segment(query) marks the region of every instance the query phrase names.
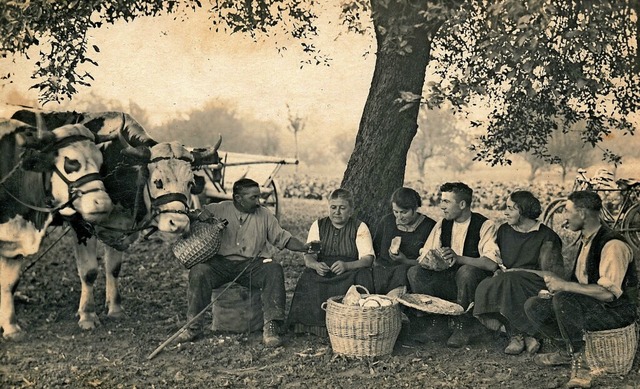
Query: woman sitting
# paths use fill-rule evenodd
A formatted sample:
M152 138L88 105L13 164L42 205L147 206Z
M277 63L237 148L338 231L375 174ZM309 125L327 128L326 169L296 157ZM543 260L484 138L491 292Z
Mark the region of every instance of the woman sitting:
M391 197L392 213L384 216L377 226L373 240L376 257L373 271L374 293L385 294L396 288L409 285L406 276L408 268L417 264L419 252L435 224L434 220L417 211L422 204L421 196L411 188L402 187L394 191Z
M551 272L562 277L564 273L561 239L553 230L536 220L541 213L540 201L529 191L515 191L507 199L505 214L507 221L497 229L497 242L500 252L502 263L495 266L497 271L493 277L483 280L476 289L474 315L489 328L498 330L503 324L510 339L504 352L508 354L519 354L526 350L531 353L537 352L541 344L535 337L534 327L528 320L524 310L524 304L527 299L536 295L547 287L542 277L546 273Z
M305 269L298 280L289 313L288 326L293 325L296 333L306 332L321 335L326 335L325 312L320 306L330 297L344 295L351 285L361 285L372 291L373 285L370 268L374 258L371 235L366 224L352 217L354 210L354 203L352 193L344 189L336 189L329 196L329 216L315 221L311 226L308 235L307 242L321 241L321 250L317 253L304 253Z

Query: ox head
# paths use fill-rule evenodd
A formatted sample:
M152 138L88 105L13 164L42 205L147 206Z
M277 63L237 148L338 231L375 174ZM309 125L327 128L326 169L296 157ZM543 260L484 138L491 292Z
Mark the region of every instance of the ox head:
M158 143L152 147L141 146L134 148L130 146L123 150L124 154L146 163L148 171L145 194L145 201L154 224L159 231L175 234L181 234L189 229L190 223L187 213L189 209L190 195L202 190L205 182L200 182L194 174L192 168L215 159L221 140L214 146L209 148L191 152L177 142Z
M59 213L65 216L69 216L77 212L87 221L94 222L104 219L110 212L112 208L112 202L107 194L99 173L102 162L102 155L95 143L96 140L93 133L80 124L61 126L52 131L40 130L36 136L34 132L25 132L19 135L21 145L28 150L23 156L22 167L28 170L46 172L53 172L50 182L54 205L59 208Z

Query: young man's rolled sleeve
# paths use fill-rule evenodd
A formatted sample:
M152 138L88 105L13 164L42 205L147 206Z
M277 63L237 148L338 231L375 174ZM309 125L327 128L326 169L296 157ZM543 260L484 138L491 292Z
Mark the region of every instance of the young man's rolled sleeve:
M603 287L619 298L622 294L622 284L629 264L632 263L633 254L631 248L625 243L619 240L615 239L606 243L602 250L599 271L600 277L597 284Z

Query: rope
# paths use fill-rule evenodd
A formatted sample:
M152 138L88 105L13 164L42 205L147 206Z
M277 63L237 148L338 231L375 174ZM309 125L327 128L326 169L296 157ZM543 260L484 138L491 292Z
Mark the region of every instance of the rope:
M21 275L22 276L53 248L71 229L71 228L72 227L68 226L66 228L60 236L43 252L33 261L27 266L22 270Z

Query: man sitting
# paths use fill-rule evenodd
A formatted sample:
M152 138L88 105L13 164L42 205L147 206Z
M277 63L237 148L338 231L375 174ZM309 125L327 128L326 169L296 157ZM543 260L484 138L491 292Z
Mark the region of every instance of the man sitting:
M566 386L588 388L591 384L590 370L585 363L583 352L584 348L583 331L599 331L624 327L634 322L636 318L636 298L637 278L632 250L621 235L602 224L599 218L603 203L597 193L588 191L577 191L569 195L565 215L567 225L570 230L581 232L580 247L571 280L566 281L554 276L544 276L547 288L552 294L551 300L533 296L525 304L525 311L528 318L537 325L542 334L552 339L563 339L566 351L536 355L534 361L537 365L547 366L572 364L571 377Z
M280 325L285 319L285 300L284 273L281 265L270 260L263 261L261 254L268 242L276 248L302 252L308 251L309 245L303 243L281 227L275 216L267 208L260 206L260 188L257 182L245 178L233 183L233 200L206 205L204 209L217 217L228 221L227 227L222 235L221 244L218 254L211 259L192 267L189 272L188 303L187 319L190 320L200 313L210 302L213 290L233 280L240 274L236 282L241 285L260 289L264 316L263 337L264 344L269 347L277 347L283 343L279 335ZM184 342L194 340L202 331L201 323L195 322L178 337L178 341Z
M495 241L496 233L496 225L484 216L471 210L473 190L462 182L444 183L440 188L441 196L440 205L445 217L435 225L421 251L422 255L418 260L419 264L409 269L407 275L412 293L425 294L456 302L466 310L473 300L477 286L483 279L492 275L491 271L499 260L499 250ZM450 347L462 347L470 342L479 323L470 313L466 313L457 318L454 332L446 343ZM453 264L450 268L440 271L431 270L425 267L425 253L433 249L440 250L443 258Z

